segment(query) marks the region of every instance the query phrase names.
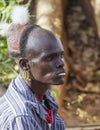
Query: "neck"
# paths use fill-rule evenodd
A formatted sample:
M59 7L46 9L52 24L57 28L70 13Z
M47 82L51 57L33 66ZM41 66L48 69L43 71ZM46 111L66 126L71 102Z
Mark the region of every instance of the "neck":
M41 99L46 91L49 87L48 85L44 84L34 80L35 81L27 82L27 83L32 92L35 93L36 96L40 99Z

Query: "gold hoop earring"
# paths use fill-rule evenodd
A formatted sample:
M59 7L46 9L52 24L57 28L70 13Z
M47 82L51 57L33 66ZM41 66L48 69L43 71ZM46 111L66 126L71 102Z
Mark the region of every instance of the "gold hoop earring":
M30 73L26 70L24 70L22 76L23 79L27 81L31 81L29 74Z

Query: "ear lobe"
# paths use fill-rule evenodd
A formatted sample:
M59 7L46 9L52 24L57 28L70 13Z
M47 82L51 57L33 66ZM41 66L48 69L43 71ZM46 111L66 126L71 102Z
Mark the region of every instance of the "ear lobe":
M24 58L20 58L22 59L19 59L19 64L22 69L26 69L27 71L28 67L28 60Z

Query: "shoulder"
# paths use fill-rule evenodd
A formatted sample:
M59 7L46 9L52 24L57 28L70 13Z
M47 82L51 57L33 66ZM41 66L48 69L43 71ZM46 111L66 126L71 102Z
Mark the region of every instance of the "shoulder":
M15 94L17 95L13 95L13 93L7 92L6 93L3 97L0 98L0 118L4 119L1 121L5 120L4 121L14 117L18 117L20 115L30 115L30 110L31 112L30 108L31 109L26 102L26 100L22 98L20 97L22 96ZM3 118L5 117L8 119Z
M13 130L32 130L38 127L38 125L34 118L35 117L33 117L30 115L17 115L19 116L12 117L9 121L2 123L1 128L0 130L8 129Z
M0 100L0 130L3 130L8 128L9 129L14 130L18 130L18 129L15 128L19 128L19 130L23 130L28 130L28 127L30 127L34 128L34 126L37 126L37 121L36 123L34 115L32 115L31 110L30 111L29 107L25 106L25 103L24 106L20 106L21 108L20 110L19 106L17 106L13 104L9 104L9 102L7 102L8 98L7 101L4 95ZM24 128L25 127L27 128Z

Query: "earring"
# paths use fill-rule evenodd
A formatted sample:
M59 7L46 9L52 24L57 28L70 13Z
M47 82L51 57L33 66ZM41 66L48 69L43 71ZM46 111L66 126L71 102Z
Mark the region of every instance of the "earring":
M29 75L29 72L26 70L24 70L22 76L23 79L27 81L31 81L31 79Z

